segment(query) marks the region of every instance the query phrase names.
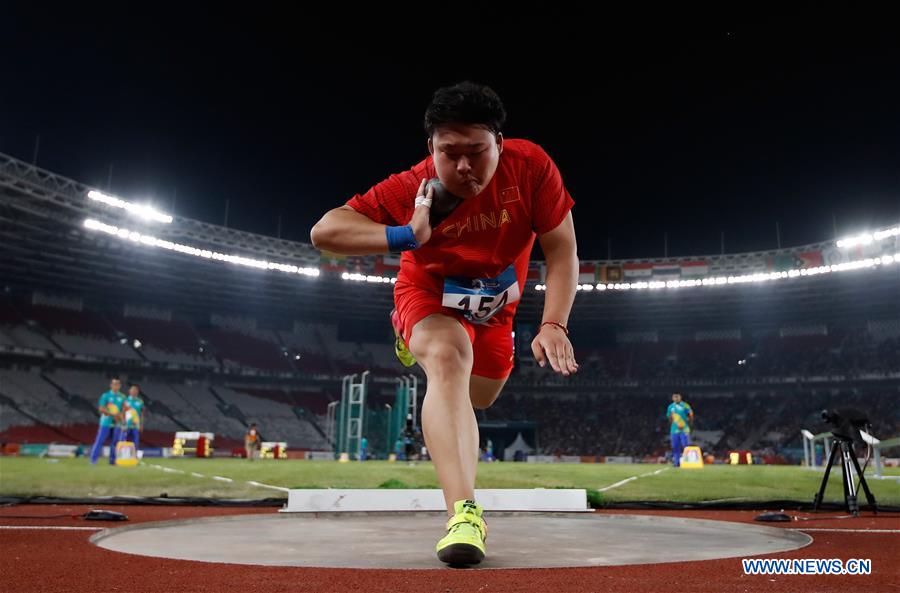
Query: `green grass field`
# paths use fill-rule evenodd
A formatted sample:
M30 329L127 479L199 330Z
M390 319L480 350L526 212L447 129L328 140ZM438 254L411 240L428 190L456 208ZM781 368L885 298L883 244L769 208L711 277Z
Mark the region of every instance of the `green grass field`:
M379 461L343 464L331 461L269 460L249 462L237 459L153 459L134 467L111 467L104 463L92 466L85 459L61 459L2 457L0 461L0 496L92 497L111 496L147 496L237 498L285 498L286 492L246 483L250 481L286 488L373 488L382 487L437 488L437 480L431 463L408 464ZM632 476L641 477L600 493L600 500L611 502L647 500L680 502L723 501L744 502L788 499L811 502L822 477L821 472L794 466L708 466L700 470L666 470L655 474L651 473L668 466L601 464L551 464L495 463L479 465L477 486L484 488L574 487L600 490ZM870 485L880 504L900 505L900 480L869 478ZM842 501L840 473L832 473L826 500ZM889 475L900 476L900 469L887 469ZM233 482L218 481L212 476L228 478ZM176 471L163 471L160 466Z

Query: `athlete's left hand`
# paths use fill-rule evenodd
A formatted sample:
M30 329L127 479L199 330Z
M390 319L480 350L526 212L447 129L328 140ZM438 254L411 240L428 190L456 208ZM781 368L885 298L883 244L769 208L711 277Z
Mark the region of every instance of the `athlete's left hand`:
M535 359L542 368L549 362L554 371L566 376L576 373L578 369L578 365L575 359L573 348L565 332L561 329L552 325L543 325L531 345Z

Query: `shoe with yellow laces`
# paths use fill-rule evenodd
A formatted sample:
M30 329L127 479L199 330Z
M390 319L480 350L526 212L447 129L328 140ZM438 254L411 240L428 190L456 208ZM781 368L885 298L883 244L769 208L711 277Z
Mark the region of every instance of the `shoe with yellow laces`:
M471 500L461 500L454 503L454 516L449 519L447 523L448 533L437 543L436 550L438 558L443 562L453 565L471 565L480 563L485 555L485 543L487 535L487 526L482 517L483 511L482 507Z
M416 360L409 350L402 336L402 326L396 309L391 311L390 317L395 336L395 342L394 346L396 355L400 362L406 367L410 367L416 364Z

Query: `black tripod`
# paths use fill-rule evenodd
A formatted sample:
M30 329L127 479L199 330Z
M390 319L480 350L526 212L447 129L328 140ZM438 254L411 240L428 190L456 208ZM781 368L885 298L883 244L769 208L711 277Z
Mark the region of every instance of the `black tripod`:
M848 511L854 516L859 516L859 509L857 498L858 488L854 486L853 472L851 468L854 468L860 484L864 491L867 500L873 511L877 514L877 505L874 495L871 493L852 446L852 439L835 434L824 476L817 494L814 500L814 511L818 511L823 499L832 466L840 450L843 475L842 480L845 501Z

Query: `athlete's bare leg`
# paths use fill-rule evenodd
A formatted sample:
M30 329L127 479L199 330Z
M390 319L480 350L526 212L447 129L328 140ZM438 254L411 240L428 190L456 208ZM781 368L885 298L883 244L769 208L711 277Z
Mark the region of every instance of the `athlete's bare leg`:
M441 314L433 314L421 320L414 326L409 344L410 350L427 375L427 389L422 409L423 434L445 497L448 513L452 514L454 501L474 498L475 474L479 446L477 424L469 393L473 354L468 335L458 320Z

